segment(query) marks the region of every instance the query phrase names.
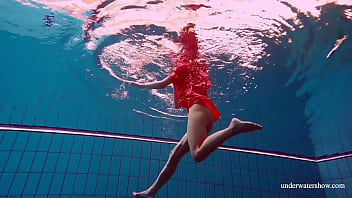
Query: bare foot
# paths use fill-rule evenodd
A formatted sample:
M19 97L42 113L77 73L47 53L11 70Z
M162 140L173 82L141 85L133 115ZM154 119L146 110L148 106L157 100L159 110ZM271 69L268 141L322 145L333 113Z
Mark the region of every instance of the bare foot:
M236 118L233 118L228 128L230 128L235 134L236 135L243 133L249 132L262 129L263 127L259 124L253 122L243 121L240 120Z
M150 194L146 191L141 191L143 192L133 192L133 196L136 198L154 198L154 195L148 195Z

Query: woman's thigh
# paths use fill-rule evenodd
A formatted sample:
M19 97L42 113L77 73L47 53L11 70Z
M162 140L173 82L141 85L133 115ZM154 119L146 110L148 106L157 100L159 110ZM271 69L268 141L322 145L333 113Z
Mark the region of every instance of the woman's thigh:
M198 104L194 104L189 110L187 129L187 131L188 141L191 152L195 150L193 149L198 149L206 138L208 133L209 133L213 125L211 112L205 107L202 105Z

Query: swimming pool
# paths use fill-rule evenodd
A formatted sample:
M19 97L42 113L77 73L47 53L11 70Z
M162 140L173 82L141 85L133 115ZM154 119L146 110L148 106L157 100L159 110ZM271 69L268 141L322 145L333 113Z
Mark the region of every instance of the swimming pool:
M169 73L170 65L164 55L173 49L164 47L160 42L166 42L164 32L173 33L171 24L160 25L158 21L151 26L143 24L120 32L116 30L132 24L118 23L110 8L116 6L113 1L105 1L103 12L111 17L103 18L103 23L94 23L89 32L95 38L84 40L82 28L88 22L74 8L72 2L84 2L85 9L93 10L95 1L67 1L63 9L57 1L21 1L1 1L0 28L1 45L0 96L0 197L132 197L132 191L142 190L151 184L164 164L176 140L182 137L186 126L186 112L174 110L169 99L170 88L164 92L149 92L135 89L118 80L107 71L106 65L114 65L113 72L119 78L159 79ZM300 5L270 1L269 6L255 5L257 15L245 9L254 5L244 1L231 5L241 9L213 13L208 21L214 26L212 20L236 16L235 24L223 24L217 20L217 26L212 29L203 20L196 24L202 27L198 30L204 53L210 60L210 75L213 85L210 95L221 112L222 118L216 124L213 131L226 127L232 116L257 121L265 127L262 131L234 137L202 163L195 164L189 155L184 158L172 179L156 197L350 197L352 193L351 149L352 145L352 127L349 114L352 110L351 85L348 80L352 72L350 53L351 47L351 6L339 5L325 5L316 13L306 14L300 13L295 9L305 10ZM300 183L345 184L345 189L283 189L280 184ZM148 11L149 7L161 11L174 8L164 2L144 2L147 8L125 7L134 3L119 6L121 19L125 13ZM175 6L181 26L184 14L190 12L200 16L207 15L205 7L194 12ZM287 16L280 12L278 18L266 15L278 5L291 11L291 15ZM345 35L349 36L334 50L334 44ZM109 33L110 29L103 29L105 24L111 24L117 33ZM95 12L80 11L88 16ZM142 62L150 56L151 62ZM113 26L112 21L120 25Z

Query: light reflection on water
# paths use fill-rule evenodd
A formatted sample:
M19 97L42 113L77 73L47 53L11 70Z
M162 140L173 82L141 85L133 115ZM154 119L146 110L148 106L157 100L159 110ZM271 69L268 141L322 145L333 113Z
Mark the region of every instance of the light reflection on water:
M313 18L319 19L320 10L319 6L332 1L295 1L291 0L283 2L274 0L268 1L255 0L251 1L160 1L129 1L73 0L62 1L56 0L16 0L24 5L39 8L41 4L46 9L67 14L84 22L82 28L84 35L76 35L66 44L70 46L84 39L87 50L93 50L111 36L121 35L122 39L115 43L103 46L102 53L98 55L100 60L101 66L117 79L121 81L128 80L151 81L165 77L171 69L172 65L169 56L170 52L176 52L179 48L172 40L169 33L173 33L174 37L183 26L190 22L195 23L198 36L201 54L205 56L209 62L211 71L226 70L228 76L234 76L225 82L214 82L216 91L211 94L216 98L222 97L227 101L232 99L226 98L230 93L224 92L235 82L241 84L241 89L235 91L235 95L244 94L258 87L255 78L255 73L263 69L263 65L258 66L258 61L263 61L271 55L265 51L269 44L282 45L280 38L299 28L304 28L303 23L297 18L297 14L304 14ZM158 98L169 107L172 103L171 93L163 91L151 91L150 93ZM128 91L125 85L120 85L112 95L115 99L123 99L128 98ZM349 0L333 1L338 4L349 4ZM350 9L345 10L346 19L350 16ZM148 70L151 65L158 68L152 71Z

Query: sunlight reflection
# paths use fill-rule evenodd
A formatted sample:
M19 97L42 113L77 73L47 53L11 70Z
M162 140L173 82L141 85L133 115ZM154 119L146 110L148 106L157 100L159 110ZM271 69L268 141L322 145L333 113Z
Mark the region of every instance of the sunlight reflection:
M257 66L258 62L271 56L267 51L269 43L276 45L282 44L280 38L286 35L290 31L303 28L303 24L297 16L303 14L319 21L321 6L331 2L340 5L351 5L351 0L281 0L243 0L229 1L207 0L161 1L153 3L147 0L127 0L123 1L99 0L16 0L24 5L37 8L41 4L44 8L54 12L64 13L84 22L82 26L84 43L87 50L96 50L98 46L102 48L101 53L97 55L102 68L108 71L110 75L119 80L124 82L132 80L151 81L165 77L172 67L169 54L178 51L180 46L174 43L172 39L163 33L176 33L187 23L194 23L199 42L200 52L207 60L211 68L227 71L229 81L217 86L224 89L240 81L242 89L234 94L245 94L258 87L254 77L254 73L263 69L263 65ZM150 94L171 105L171 93L152 91ZM128 92L125 85L121 85L112 95L118 99L128 98ZM107 39L117 35L124 38L107 44L101 44ZM352 17L351 9L346 9L343 16L350 21ZM147 66L156 66L158 71L148 71ZM325 58L328 58L340 45L336 45ZM302 42L294 39L288 38L287 43ZM216 97L221 97L225 98L227 93L220 92ZM154 27L161 27L163 32L156 32ZM243 75L233 75L240 68ZM138 27L142 27L143 31L137 32ZM149 34L143 33L149 30Z

